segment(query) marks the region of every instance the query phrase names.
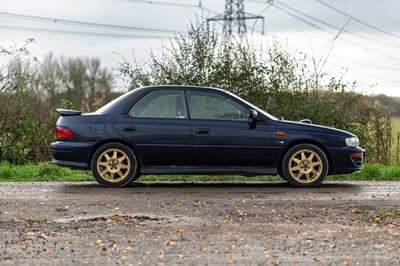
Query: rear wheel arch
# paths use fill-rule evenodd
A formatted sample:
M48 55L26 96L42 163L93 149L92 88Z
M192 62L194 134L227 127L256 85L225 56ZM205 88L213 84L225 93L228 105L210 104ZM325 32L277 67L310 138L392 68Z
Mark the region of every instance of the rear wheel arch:
M124 140L120 139L108 139L98 143L93 147L89 157L89 165L92 160L95 153L100 147L105 145L109 143L118 143L126 146L133 152L137 159L139 164L138 167L140 168L137 170L140 170L141 164L142 166L141 159L135 148L128 142Z
M96 148L90 162L90 167L93 175L100 184L106 187L123 187L140 177L140 164L137 156L133 150L128 146L120 142L106 142Z

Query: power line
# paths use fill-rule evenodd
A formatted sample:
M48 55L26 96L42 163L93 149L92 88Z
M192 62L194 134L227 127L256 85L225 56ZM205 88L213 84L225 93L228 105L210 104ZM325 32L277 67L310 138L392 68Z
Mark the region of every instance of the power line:
M199 3L198 5L192 4L187 4L171 2L154 1L142 0L117 0L120 1L131 2L136 3L147 4L162 5L169 6L173 6L189 8L201 8L201 6Z
M16 18L26 20L40 21L49 23L62 24L74 25L79 26L92 27L112 29L123 30L143 31L154 32L159 32L172 33L177 32L172 30L160 29L140 27L125 26L121 25L116 25L97 23L70 20L53 18L36 16L19 14L13 13L4 12L0 12L0 16L4 16Z
M123 38L160 38L164 36L139 35L118 34L108 33L90 32L72 31L58 30L46 29L36 28L22 27L12 26L0 25L0 29L7 30L19 31L38 32L44 33L59 34L73 35L94 36L112 37Z
M299 10L287 5L280 2L276 2L275 4L281 5L288 9L289 9L298 13L304 16L314 20L320 23L335 29L338 30L340 30L340 28L334 25L322 20L309 15ZM348 30L345 30L343 31L354 36L373 42L389 46L397 48L400 48L400 45L396 45L394 44L381 41L371 38L358 34Z
M368 68L372 68L385 70L394 71L400 71L400 68L395 67L385 66L373 64L366 63L354 60L351 60L347 58L345 58L335 57L340 61L345 61L354 64L360 65Z
M390 36L400 39L400 36L394 34L384 30L375 26L365 22L357 18L342 11L332 6L321 0L314 0L337 12L352 19L361 24L377 31Z
M202 1L200 0L199 0L199 4L195 5L196 4L186 4L171 2L152 1L144 0L115 0L118 1L130 2L140 4L158 5L169 6L173 6L187 8L199 8L209 12L209 13L216 14L218 13L202 5Z
M389 55L382 53L379 51L374 50L353 41L347 39L341 36L339 36L330 32L323 28L297 15L292 12L285 9L281 7L274 5L274 7L283 12L309 25L327 33L331 35L335 36L335 38L341 38L342 40L347 42L355 46L362 48L371 52L379 55L393 60L400 61L400 58Z
M385 19L385 20L393 22L397 24L400 23L400 21L396 20L393 19L382 15L376 12L374 12L368 9L361 5L355 3L351 1L346 1L349 3L360 9L364 10L366 12L381 18Z
M275 8L303 22L311 26L327 33L331 35L335 35L325 29L303 18L297 15L292 12L285 9L276 5L274 5Z
M346 67L343 66L332 62L328 62L328 64L338 67L343 68L349 69L347 70L358 73L363 75L372 77L380 79L384 81L391 82L396 84L400 84L400 81L398 80L394 80L383 77L378 75L362 72L358 70L356 70Z

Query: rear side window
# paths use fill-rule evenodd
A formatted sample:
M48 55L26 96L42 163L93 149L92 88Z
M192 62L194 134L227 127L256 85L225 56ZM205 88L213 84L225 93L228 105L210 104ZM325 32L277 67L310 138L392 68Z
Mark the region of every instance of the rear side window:
M133 106L129 112L129 115L133 117L148 118L174 118L183 119L187 118L187 111L185 103L184 92L179 90L157 90L149 93L142 98Z

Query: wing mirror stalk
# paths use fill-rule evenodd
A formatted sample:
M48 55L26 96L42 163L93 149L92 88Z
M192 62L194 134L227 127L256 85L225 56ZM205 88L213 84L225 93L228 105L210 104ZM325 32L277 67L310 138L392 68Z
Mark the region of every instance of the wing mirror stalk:
M258 119L258 112L256 110L252 109L250 109L249 112L249 128L252 129L256 128L256 126Z

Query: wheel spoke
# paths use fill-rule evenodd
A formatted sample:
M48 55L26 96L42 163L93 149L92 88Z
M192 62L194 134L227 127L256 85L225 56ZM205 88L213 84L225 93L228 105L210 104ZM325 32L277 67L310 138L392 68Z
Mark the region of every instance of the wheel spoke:
M309 181L311 180L310 175L310 173L308 173L305 175L308 182Z
M121 164L120 167L122 169L129 169L129 166L127 165Z
M111 158L107 153L106 153L105 152L104 157L105 157L108 162Z
M311 163L312 167L315 168L313 167L317 166L321 165L321 162L319 161L317 162L315 162Z
M320 173L316 170L314 168L311 172L314 174L318 176L319 174Z
M110 179L113 180L114 180L115 173L113 172L111 173L110 174Z
M101 172L102 177L103 176L109 172L109 170L110 169L106 168Z
M311 153L308 159L310 161L312 161L314 157L314 155L315 154Z
M118 160L121 164L122 162L123 161L127 158L124 156L120 157Z
M288 170L293 171L299 171L300 170L300 166L298 165L294 167L292 167Z
M301 158L302 160L306 159L306 157L305 152L301 152Z
M296 178L299 180L300 180L303 175L302 171L301 173L300 171Z
M120 169L117 173L116 171L116 173L119 177L120 178L124 176L124 175L121 171Z
M117 152L118 151L114 150L112 158L117 159Z
M293 161L298 164L300 163L300 160L296 158L293 158Z
M99 165L101 166L108 167L108 163L106 162L100 162Z

